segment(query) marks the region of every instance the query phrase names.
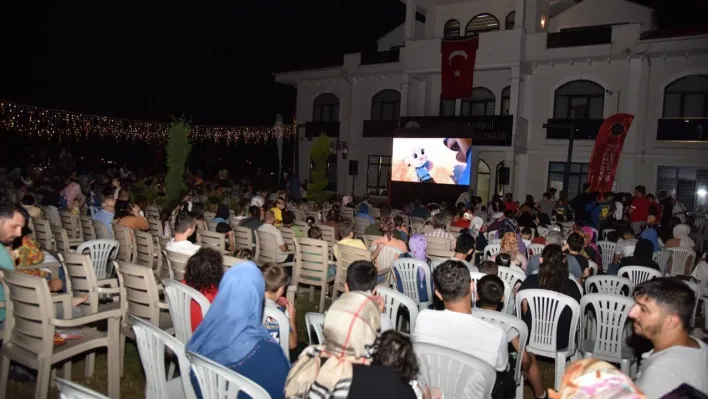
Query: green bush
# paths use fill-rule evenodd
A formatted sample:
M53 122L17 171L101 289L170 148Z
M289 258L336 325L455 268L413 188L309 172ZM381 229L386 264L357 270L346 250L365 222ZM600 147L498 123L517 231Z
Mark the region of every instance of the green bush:
M191 149L191 145L188 137L191 131L189 124L183 118L172 122L168 131L168 139L166 147L166 151L167 157L166 161L167 173L165 181L166 194L169 200L180 200L180 192L186 188L184 181L185 164L189 156Z

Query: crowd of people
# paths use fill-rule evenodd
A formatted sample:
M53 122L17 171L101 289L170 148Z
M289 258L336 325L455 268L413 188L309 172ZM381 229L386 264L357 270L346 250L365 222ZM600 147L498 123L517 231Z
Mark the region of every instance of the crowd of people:
M639 185L633 195L585 192L570 201L550 190L538 203L529 195L523 203L515 201L512 194L496 195L487 203L471 195L462 196L452 208L445 201L427 206L416 200L398 210L365 196L358 201L349 196L335 196L323 203L304 200L299 182L284 180L280 191L256 190L246 179L234 185L223 172L212 181L195 174L179 200L161 207L160 220L163 235L170 238L164 249L190 256L182 282L201 292L212 304L204 319L195 302L190 313L194 334L186 347L256 382L274 398L371 397L442 398L444 393L422 375L415 343L433 344L474 356L491 366L497 373L492 397L514 397L514 358L521 356L522 373L535 398L548 398L537 356L527 351L520 352L519 331L475 317L477 310L498 311L504 306L505 285L498 273L502 267L521 270L526 278L512 289L515 293L535 288L560 293L579 302L584 294L584 280L594 274L617 274L622 266L642 266L660 270L653 253L669 248L696 249L696 231L684 208L664 192L656 200ZM636 303L630 311L635 339L648 341L635 379L602 362L587 359L569 368L558 392L550 391L552 397L635 397L660 398L678 389L708 393L708 345L691 329L696 293L680 279L663 276L637 285L631 295ZM0 269L57 259L33 242L27 229L29 218L42 218L43 207L50 206L90 215L95 222L148 231L147 198L133 191L135 177L126 170L85 179L70 171L64 186L23 176L6 186L0 212ZM355 261L346 269L346 289L324 312L324 341L307 345L297 333L298 310L284 295L292 279L294 254L283 238L282 228L290 228L294 238L322 239L322 224L334 228L336 243L370 251L370 260ZM418 299L431 305L420 311L413 330L403 335L385 312L383 299L377 294L381 252L389 246L401 251L400 257L421 260L430 270L418 275ZM233 232L234 225L272 233L277 239L277 262L258 264L250 249L237 248ZM226 253L244 261L225 270L221 253L198 245L195 239L197 230L209 223L226 236ZM708 266L705 252L691 259L690 274L681 277L699 283L704 297L708 294ZM564 308L556 328L558 349L568 347L571 312ZM450 259L432 260L426 249L431 238L449 240ZM282 312L288 317L290 334L281 338L276 320L262 318L265 306ZM378 237L366 243L355 232L354 220L343 216L343 208L351 208L351 215L369 222L363 234ZM612 262L603 262L600 236L616 244ZM64 290L66 276L44 275L52 291ZM527 303L522 303L520 317L532 331L532 319ZM237 200L209 199L208 192L220 191ZM485 252L492 242L499 242L499 253L488 257ZM426 227L414 229L408 218L422 219ZM403 292L399 276L394 270L393 287ZM474 268L485 275L474 282L469 271ZM277 342L288 340L289 359ZM544 246L540 254L529 251L533 243ZM338 269L332 264L327 274L334 276ZM193 384L200 397L198 380L192 375ZM432 297L427 296L426 284L432 285ZM638 352L643 346L633 341L632 348ZM307 227L295 223L304 217Z

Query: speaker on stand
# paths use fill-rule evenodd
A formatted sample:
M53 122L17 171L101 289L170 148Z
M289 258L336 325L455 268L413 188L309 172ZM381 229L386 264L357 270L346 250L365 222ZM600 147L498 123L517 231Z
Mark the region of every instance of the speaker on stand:
M351 194L353 198L354 196L355 182L355 179L358 174L358 161L356 160L349 160L349 175L352 176L352 189Z

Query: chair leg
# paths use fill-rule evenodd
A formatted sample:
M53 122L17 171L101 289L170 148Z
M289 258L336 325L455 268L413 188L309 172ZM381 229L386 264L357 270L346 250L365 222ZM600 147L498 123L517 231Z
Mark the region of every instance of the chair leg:
M63 369L62 378L71 381L72 369L72 362L70 361L66 361L63 365Z
M620 363L620 370L625 374L629 376L630 376L630 360L628 359L622 359Z
M123 360L125 340L125 336L120 333L120 319L112 319L114 320L109 320L108 331L107 363L110 365L120 362L120 369L113 367L108 367L108 396L113 399L117 399L120 398L120 380L123 370ZM123 348L120 347L121 339L123 344Z
M124 334L120 334L119 343L119 353L120 373L120 377L122 378L124 374L124 363L125 353L126 337Z
M9 357L2 355L2 363L0 366L0 397L6 397L9 375L10 368L11 362Z
M516 390L515 399L523 399L524 395L524 388L523 377L522 375L521 380L517 386Z
M95 368L95 353L89 353L86 358L85 363L85 369L84 373L85 377L90 377L93 375Z
M557 353L555 361L555 371L554 388L557 392L560 388L560 385L562 381L563 376L565 372L566 362L566 358L564 353Z
M50 359L43 359L38 362L37 376L35 394L35 399L46 399L48 396L49 387L51 372L51 364Z
M314 290L314 286L312 285L311 285L309 287L309 302L311 305L314 301L314 294L315 294Z
M321 288L321 295L319 309L320 313L324 313L325 306L325 302L327 293L328 284L326 282Z

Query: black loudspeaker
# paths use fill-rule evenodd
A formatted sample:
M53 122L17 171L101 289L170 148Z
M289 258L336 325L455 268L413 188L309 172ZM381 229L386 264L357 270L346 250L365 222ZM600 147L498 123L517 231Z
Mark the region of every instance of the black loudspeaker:
M349 175L352 176L357 176L358 174L358 161L356 160L350 160L349 163Z
M498 172L498 183L502 185L507 185L509 184L510 170L508 167L501 167Z

